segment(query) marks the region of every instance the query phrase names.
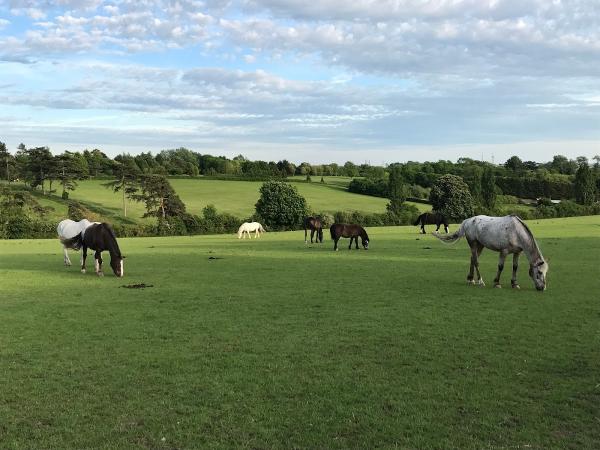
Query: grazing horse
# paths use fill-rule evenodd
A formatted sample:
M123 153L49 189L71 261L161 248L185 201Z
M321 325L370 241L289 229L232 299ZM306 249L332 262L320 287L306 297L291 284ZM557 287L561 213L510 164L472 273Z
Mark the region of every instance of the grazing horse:
M85 219L79 222L75 222L70 220L65 220L58 224L57 230L59 234L59 238L63 244L65 255L65 265L71 265L67 252L67 248L71 248L77 250L82 249L81 264L81 273L87 272L85 266L88 248L95 250L95 271L98 276L103 276L102 267L103 261L100 254L104 251L109 251L111 258L110 265L115 275L121 278L124 274L123 255L122 257L115 234L112 228L109 224L105 223L90 222Z
M260 233L264 233L265 231L261 224L257 222L244 222L239 228L237 234L239 239L244 238L244 234L245 232L250 240L251 238L250 233L255 231L255 238L260 238Z
M316 235L317 233L316 240L317 243L323 243L323 225L321 219L317 217L306 217L304 220L305 242L307 244L307 233L309 228L310 230L311 243L313 243L313 238L316 231Z
M519 289L517 278L518 260L521 252L525 252L530 264L529 273L537 290L542 291L546 289L546 276L548 269L548 264L544 259L540 250L530 230L521 218L515 215L500 217L492 217L481 215L464 220L458 230L451 235L441 235L437 233L432 234L444 242L457 242L461 237L465 236L471 249L471 264L467 280L468 284L477 284L485 286L480 273L478 259L484 247L500 253L497 275L494 281L495 287L500 288L500 276L503 269L505 259L508 254L513 254L513 269L511 282L512 288ZM473 274L475 268L479 280L475 283Z
M338 242L341 237L350 238L349 250L351 249L353 240L355 241L356 249L358 249L358 238L360 235L362 245L366 251L368 250L369 242L369 238L365 230L361 226L354 224L350 224L334 223L330 228L331 237L334 241L334 251L338 251Z
M93 224L99 222L91 222L86 219L77 222L69 219L65 219L58 224L57 231L59 239L63 245L64 257L64 262L65 266L71 266L71 262L68 253L68 249L79 251L82 245L82 235L86 228Z
M445 216L438 212L427 212L420 215L414 223L415 226L420 224L422 234L426 234L425 229L425 225L431 225L435 224L437 227L435 232L439 231L441 224L444 224L445 232L448 233L448 221Z

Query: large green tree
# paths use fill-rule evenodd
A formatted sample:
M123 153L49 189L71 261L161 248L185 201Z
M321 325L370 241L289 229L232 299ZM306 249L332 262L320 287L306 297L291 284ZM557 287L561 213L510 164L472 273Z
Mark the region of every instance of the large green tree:
M77 180L84 178L87 174L87 163L85 159L80 157L80 154L66 151L63 154L59 155L55 158L56 162L54 166L55 177L59 181L62 188L62 197L67 199L68 195L67 192L75 190L77 184Z
M55 163L53 156L48 147L43 146L26 149L24 150L26 157L25 178L33 188L40 186L44 195L45 193L45 182L50 179L54 169Z
M121 192L122 198L122 204L124 217L127 217L127 200L135 200L135 196L140 188L140 181L141 171L135 161L134 158L129 155L122 155L113 161L113 173L114 179L108 183L102 184L106 187L110 188L116 193Z
M454 220L461 220L473 215L473 200L468 186L461 177L448 174L440 177L433 185L430 194L430 202L432 203L433 209Z
M400 212L407 196L407 190L402 173L401 167L395 165L390 168L388 183L388 197L390 201L387 206L387 210L392 213L396 213Z
M296 187L281 181L268 181L263 184L260 189L260 197L255 206L257 215L262 218L267 226L276 229L293 229L300 226L307 213L307 207L306 200L298 192Z
M496 201L496 188L494 170L490 167L486 167L484 170L481 181L481 197L483 205L487 208L492 209L495 207Z
M574 185L576 201L581 204L586 205L592 204L596 198L596 181L594 175L586 161L581 160L575 176L575 181Z
M186 209L184 204L174 190L165 176L158 174L147 174L140 177L140 193L132 195L135 200L145 203L146 211L143 217L156 217L164 219L168 217L179 217L186 213Z

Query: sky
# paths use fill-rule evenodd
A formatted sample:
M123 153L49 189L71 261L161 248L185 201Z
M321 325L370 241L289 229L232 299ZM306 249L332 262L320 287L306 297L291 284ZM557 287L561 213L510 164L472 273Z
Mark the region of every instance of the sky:
M548 161L555 154L592 157L600 152L600 0L142 0L0 0L0 139L13 152L21 141L28 147L48 145L54 153L98 148L111 155L185 147L199 152L232 157L240 153L252 159L306 161L314 163L355 161L377 164L467 157L500 163L516 154L524 160Z

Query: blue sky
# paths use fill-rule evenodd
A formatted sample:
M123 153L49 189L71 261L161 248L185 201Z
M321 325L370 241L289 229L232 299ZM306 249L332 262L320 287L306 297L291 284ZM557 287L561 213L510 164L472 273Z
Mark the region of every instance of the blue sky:
M113 156L122 152L156 151L183 146L204 153L247 156L256 159L321 162L368 161L376 164L412 160L456 159L462 156L502 162L515 153L525 160L547 161L557 152L571 157L600 155L600 7L595 0L368 0L307 2L303 0L0 0L0 139L13 151L21 141L28 146L48 145L54 152L99 148Z

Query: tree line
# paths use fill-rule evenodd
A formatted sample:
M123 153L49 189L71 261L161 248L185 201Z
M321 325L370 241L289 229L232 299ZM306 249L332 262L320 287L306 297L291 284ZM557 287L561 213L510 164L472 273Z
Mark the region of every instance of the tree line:
M114 186L125 198L141 177L150 175L187 176L193 177L198 175L257 180L282 179L298 174L310 182L312 176L345 176L354 178L348 188L352 192L389 198L398 196L398 192L389 192L400 180L404 186L402 196L413 199L429 199L431 189L439 178L448 174L460 177L467 185L475 204L493 208L495 193L524 198L573 199L584 205L590 205L599 200L600 186L600 156L595 156L592 164L583 156L573 160L557 154L548 162L523 161L514 155L501 165L464 158L452 161L393 163L387 166L370 165L366 163L358 165L349 161L342 165L334 163L327 164L293 163L287 160L271 161L252 161L241 155L231 158L198 153L185 148L159 151L156 155L146 152L135 155L124 154L111 158L99 149L77 152L65 151L54 156L48 147L27 147L23 144L19 145L14 155L0 141L0 178L10 181L21 180L45 193L59 190L63 198L68 198L68 192L76 188L78 179L109 177L115 179Z

